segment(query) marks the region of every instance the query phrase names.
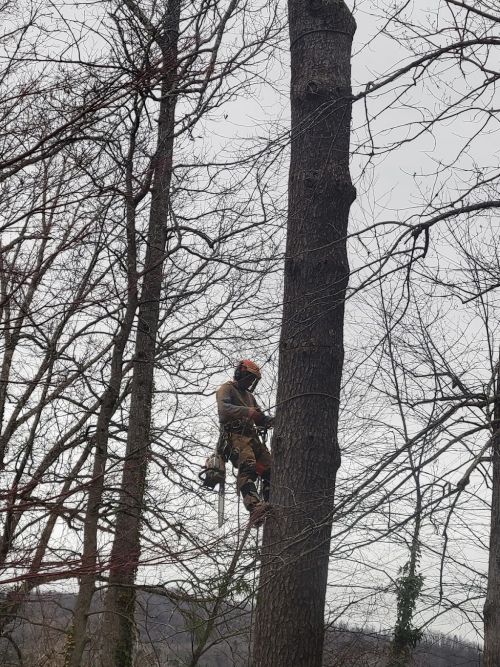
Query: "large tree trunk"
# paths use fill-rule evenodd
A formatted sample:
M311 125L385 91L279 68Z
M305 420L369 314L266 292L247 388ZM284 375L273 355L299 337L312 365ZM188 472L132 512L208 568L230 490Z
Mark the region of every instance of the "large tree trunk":
M266 524L257 608L254 653L254 667L321 667L324 633L324 611L336 472L341 464L337 436L339 397L343 360L343 325L345 292L348 280L346 238L349 210L355 194L349 175L349 145L351 110L350 65L352 39L355 31L355 20L342 0L289 0L292 133L289 190L288 232L285 267L284 307L280 349L276 427L273 445L273 470L271 499L276 511Z
M150 428L153 393L153 375L160 307L161 287L167 235L167 218L172 168L176 96L174 90L176 79L177 45L180 10L179 0L170 0L165 21L156 39L161 47L163 74L158 122L158 144L154 162L154 175L143 282L138 317L138 326L131 391L131 399L126 454L115 526L115 535L111 556L109 586L105 601L105 614L103 626L103 648L101 659L104 667L131 667L133 661L135 592L134 584L139 562L141 522L150 448Z
M484 609L484 667L498 667L500 663L500 368L497 372L492 442L492 494L490 540L488 577L487 584L487 594Z

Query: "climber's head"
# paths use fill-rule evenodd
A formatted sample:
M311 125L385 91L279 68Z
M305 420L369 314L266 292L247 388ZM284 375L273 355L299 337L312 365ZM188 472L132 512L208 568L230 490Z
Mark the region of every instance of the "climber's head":
M245 359L239 362L235 370L234 379L237 383L239 388L251 391L253 391L261 377L261 371L257 364L251 360Z

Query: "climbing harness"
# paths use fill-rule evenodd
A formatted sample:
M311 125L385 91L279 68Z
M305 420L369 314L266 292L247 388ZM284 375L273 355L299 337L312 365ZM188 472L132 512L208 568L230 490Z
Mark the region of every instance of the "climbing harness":
M218 485L218 527L221 528L224 523L225 515L225 501L226 463L230 460L234 462L236 453L236 462L237 460L237 451L232 448L230 440L230 433L234 432L243 434L248 427L247 423L240 420L236 420L222 429L214 452L206 459L205 464L198 476L202 484L202 488L211 491L215 491ZM257 427L252 426L251 431L252 435L258 438L265 447L266 445L268 430L267 426ZM259 489L259 495L261 495L261 481L260 475L258 479Z

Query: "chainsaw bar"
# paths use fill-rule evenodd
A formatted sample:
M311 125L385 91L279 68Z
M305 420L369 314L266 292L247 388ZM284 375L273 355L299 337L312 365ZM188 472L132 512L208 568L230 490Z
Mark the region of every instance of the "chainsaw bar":
M219 484L218 499L218 527L221 528L224 522L225 498L225 486L224 482Z

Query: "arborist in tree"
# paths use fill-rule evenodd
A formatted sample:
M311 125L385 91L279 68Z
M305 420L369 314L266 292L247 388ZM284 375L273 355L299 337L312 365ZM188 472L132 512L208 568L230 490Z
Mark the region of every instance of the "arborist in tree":
M235 370L234 380L228 381L219 387L216 394L219 418L224 435L224 440L229 450L228 458L238 470L237 481L238 490L241 494L245 508L250 512L252 523L259 524L268 508L271 468L271 455L257 429L267 430L273 426L274 418L265 414L257 404L253 392L261 377L260 369L252 360L241 360ZM262 480L262 500L255 484L258 475Z

